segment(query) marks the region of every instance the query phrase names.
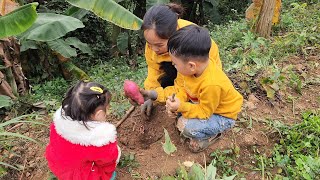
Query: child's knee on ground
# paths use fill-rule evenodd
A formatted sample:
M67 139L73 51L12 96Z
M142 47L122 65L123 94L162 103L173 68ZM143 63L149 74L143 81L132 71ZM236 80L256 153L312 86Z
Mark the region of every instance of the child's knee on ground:
M182 117L179 117L177 121L177 125L176 126L181 133L184 131L187 121L187 119L186 119L181 116Z
M203 139L208 139L231 128L234 126L235 122L234 120L218 115L213 114L210 118L206 120L198 119L187 119L183 117L180 117L177 122L177 127L183 136L190 138Z

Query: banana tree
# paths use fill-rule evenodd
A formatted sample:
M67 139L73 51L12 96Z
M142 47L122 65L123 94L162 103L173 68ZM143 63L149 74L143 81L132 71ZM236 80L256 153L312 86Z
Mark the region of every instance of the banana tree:
M74 6L88 10L92 12L101 18L114 24L115 24L120 27L127 29L135 30L139 30L142 24L142 20L126 9L122 6L117 3L113 0L67 0L67 3L68 2Z
M142 20L131 12L131 11L135 12L134 9L137 9L137 4L142 4L145 6L145 0L144 3L134 1L116 0L94 0L90 1L86 0L66 0L74 6L88 10L92 12L99 17L113 24L113 28L112 35L113 54L117 54L118 50L124 54L128 51L130 57L134 51L131 44L132 40L132 34L138 34L133 32L129 30L139 30L142 24ZM145 7L141 8L139 8L145 11ZM142 13L136 12L138 14Z
M22 6L18 8L17 6L9 6L5 3L11 1L2 1L1 6L1 10L0 23L3 27L0 28L0 57L3 61L0 61L0 94L10 96L8 97L15 98L19 94L25 94L28 88L27 82L21 67L20 62L20 53L18 41L13 36L21 33L25 31L32 26L35 21L37 17L36 8L39 3L33 3Z
M0 24L4 27L0 28L0 39L12 36L17 35L25 31L29 28L30 28L37 18L36 8L38 4L39 3L32 3L22 6L18 8L17 5L13 5L11 1L2 1L1 4L1 9ZM4 4L8 3L12 5L10 5Z
M43 56L48 56L47 52L41 53L42 48L47 49L44 51L52 51L53 53L58 59L62 67L63 73L64 75L70 73L80 79L89 79L88 75L83 71L79 68L74 65L71 61L69 61L71 57L77 56L77 50L90 55L92 54L90 49L86 43L83 43L78 39L74 37L70 37L65 39L63 38L67 33L79 28L83 28L84 26L82 22L78 19L73 17L58 14L46 13L38 13L38 18L31 28L30 28L19 36L18 37L21 43L21 52L25 51L29 49L38 49L41 51L37 52Z

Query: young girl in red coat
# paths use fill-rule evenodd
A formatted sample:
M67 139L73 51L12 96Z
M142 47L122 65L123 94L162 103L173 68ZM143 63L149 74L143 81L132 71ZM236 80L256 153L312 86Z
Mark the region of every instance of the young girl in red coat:
M115 179L115 170L121 153L116 141L116 127L110 123L106 122L111 94L105 87L97 83L80 81L76 85L69 89L63 102L61 107L54 114L53 122L50 127L50 141L46 149L46 157L50 169L59 180L104 180Z

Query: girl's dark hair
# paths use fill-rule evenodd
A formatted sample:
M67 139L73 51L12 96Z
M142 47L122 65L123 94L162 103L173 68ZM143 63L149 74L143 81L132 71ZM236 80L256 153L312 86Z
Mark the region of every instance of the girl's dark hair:
M170 3L166 5L155 5L150 8L146 13L144 16L143 20L142 29L144 31L148 29L155 29L156 32L159 37L163 39L169 39L172 34L176 31L177 27L177 21L182 15L184 11L184 9L181 5L172 3Z
M198 60L207 60L209 56L209 52L211 47L211 40L210 35L207 29L194 25L189 25L180 29L173 34L168 41L168 50L171 54L175 56L180 57L184 60L187 61L191 58L201 58Z
M111 94L108 89L101 85L97 83L93 82L88 82L80 81L68 90L64 99L62 102L62 107L65 116L69 116L73 120L78 121L82 121L84 125L88 128L85 121L90 121L90 117L95 111L99 106L105 106L109 104L111 99Z
M160 76L158 80L161 85L161 87L165 88L165 87L169 86L173 86L174 84L174 80L175 80L177 76L177 72L176 68L172 65L172 62L161 62L160 65L160 70L161 68L164 72L165 73L161 76Z

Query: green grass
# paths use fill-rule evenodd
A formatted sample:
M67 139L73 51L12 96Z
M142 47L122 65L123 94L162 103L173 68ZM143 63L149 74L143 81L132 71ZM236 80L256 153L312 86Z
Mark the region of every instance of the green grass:
M255 74L260 69L272 64L274 60L278 60L287 56L294 55L306 55L314 53L314 48L319 48L320 30L319 26L320 22L320 3L308 5L304 4L293 3L282 11L280 24L274 27L271 41L260 37L256 37L250 30L250 28L244 20L235 22L230 22L227 24L214 26L209 28L211 31L211 36L218 45L221 60L226 71L244 69L249 66L251 67L251 71L246 72L249 74Z
M226 150L216 150L209 155L215 160L214 166L215 165L219 170L219 174L221 174L221 177L228 176L230 176L234 174L238 174L238 172L232 169L232 166L237 166L237 162L234 160L236 157L234 152L230 149Z
M138 60L139 66L137 69L132 69L126 64L125 57L121 58L113 59L108 62L102 62L96 65L89 68L88 74L93 81L100 83L106 87L110 90L112 94L112 98L111 107L112 113L118 117L121 117L130 106L130 104L124 96L123 89L123 83L125 79L129 79L135 81L141 87L143 87L143 83L146 76L147 70L145 61L143 57L138 57L137 62ZM64 95L70 86L71 87L76 81L67 81L61 78L57 78L50 81L47 81L42 84L37 84L32 87L32 91L31 95L23 99L28 99L28 101L34 102L43 101L49 108L49 110L53 111L58 108L61 104Z
M219 47L219 52L224 68L227 72L236 72L251 89L243 89L250 94L252 88L256 88L256 84L254 80L255 76L263 70L265 71L264 77L276 77L277 73L281 73L280 78L284 72L276 66L282 59L292 55L306 55L314 53L319 50L320 29L318 26L320 23L320 4L298 4L293 0L289 3L285 3L281 16L281 23L273 28L273 37L269 40L255 36L250 30L247 24L244 20L229 23L224 25L208 26L211 32L211 36L215 40ZM147 74L147 69L144 57L137 57L139 68L135 69L131 69L127 63L125 56L113 59L94 61L95 65L90 67L89 62L85 62L88 75L94 80L106 86L112 93L113 97L111 105L112 107L112 113L119 117L128 109L130 105L123 95L123 80L128 79L135 81L142 87ZM75 82L68 82L60 78L59 78L40 84L35 84L30 98L36 101L40 100L45 101L50 104L55 104L59 105L65 92ZM285 74L285 77L292 80L286 84L282 81L277 79L270 81L266 84L262 78L258 81L265 91L269 93L269 97L273 97L273 93L286 86L294 88L297 92L301 92L302 86L298 76L293 73L289 74Z
M319 155L320 151L320 116L319 112L306 112L301 115L302 122L291 126L290 125L286 125L276 120L273 124L274 128L276 128L280 134L280 139L278 143L274 147L271 158L267 158L263 156L256 157L263 159L260 161L264 162L264 168L267 174L268 174L275 179L319 179L320 177L320 159ZM276 174L271 175L270 171L276 172ZM260 162L260 170L262 165Z
M146 63L145 62L144 57L138 57L139 68L135 69L132 69L126 64L125 57L121 58L111 60L114 63L103 63L92 67L88 73L91 78L95 81L107 87L111 91L112 95L111 108L113 114L119 117L124 114L126 110L130 107L130 103L124 96L123 86L124 80L129 79L134 81L141 87L143 87L143 82L146 77L147 73Z

